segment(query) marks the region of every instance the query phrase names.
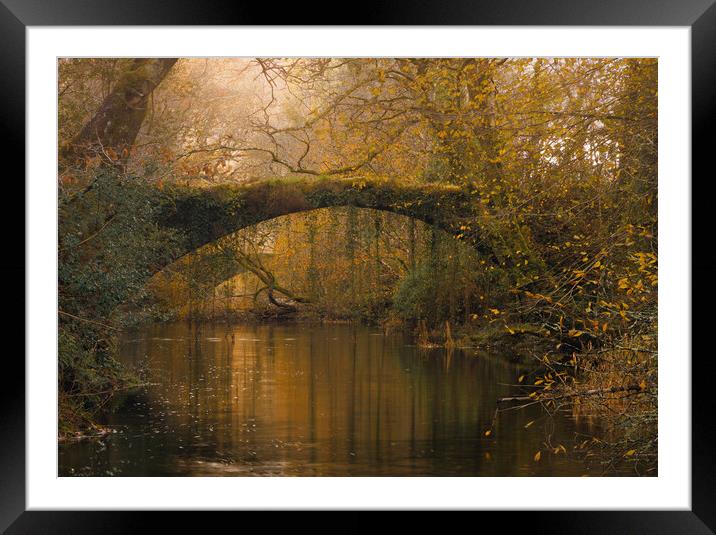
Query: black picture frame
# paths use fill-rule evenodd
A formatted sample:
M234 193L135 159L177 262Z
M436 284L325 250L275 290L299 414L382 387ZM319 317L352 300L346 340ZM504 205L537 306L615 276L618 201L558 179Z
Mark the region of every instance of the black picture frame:
M5 281L6 313L6 327L13 335L25 327L24 300L19 284L8 283L25 277L25 234L17 231L18 221L24 221L24 204L14 200L24 198L24 159L18 155L25 154L25 47L27 26L120 25L158 25L333 24L340 21L338 11L298 4L270 11L261 2L174 0L170 2L140 0L0 0L0 88L2 148L6 199L12 199L1 212L6 250L12 253L0 266ZM707 281L716 271L709 220L705 216L711 198L705 192L708 153L716 144L716 127L710 123L716 116L716 6L712 0L567 0L411 1L402 0L378 5L363 4L351 14L351 25L459 25L684 26L691 27L692 93L692 174L700 178L691 181L693 245L692 278ZM509 531L563 533L601 533L698 534L716 533L716 461L714 457L711 383L716 367L711 353L695 344L691 355L683 355L685 365L692 365L692 507L691 511L604 511L579 512L551 511L509 512ZM0 533L96 533L135 532L152 526L151 520L160 520L165 532L177 525L190 528L194 515L129 512L30 512L25 510L25 365L17 352L6 352L0 414ZM695 340L704 340L709 328L710 315L695 313L714 299L707 283L692 299L692 332ZM350 524L352 529L368 528L372 521L360 518ZM505 513L482 513L500 517L493 519L506 525ZM555 496L554 509L560 509L559 496ZM533 492L527 484L521 492Z

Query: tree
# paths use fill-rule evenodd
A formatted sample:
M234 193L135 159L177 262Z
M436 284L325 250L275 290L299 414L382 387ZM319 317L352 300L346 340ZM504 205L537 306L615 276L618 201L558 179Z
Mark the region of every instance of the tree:
M177 61L177 58L130 59L115 83L113 88L92 118L82 129L61 151L61 169L69 166L88 157L98 156L104 163L117 164L127 160L135 140L145 118L150 97L155 88L160 84Z

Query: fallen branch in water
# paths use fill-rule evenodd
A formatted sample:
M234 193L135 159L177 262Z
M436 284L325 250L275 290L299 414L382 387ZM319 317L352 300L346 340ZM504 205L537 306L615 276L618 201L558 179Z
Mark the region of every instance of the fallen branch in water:
M77 432L73 434L65 434L59 435L57 439L59 443L74 441L95 440L100 439L112 434L114 432L111 428L103 427L98 427L93 429L94 433L85 433Z
M548 401L574 397L583 397L604 394L623 392L641 391L646 392L646 390L639 385L628 385L630 386L612 387L608 388L587 390L582 392L577 391L553 396L545 396L537 398L536 396L519 396L499 398L497 403L510 402L535 401Z

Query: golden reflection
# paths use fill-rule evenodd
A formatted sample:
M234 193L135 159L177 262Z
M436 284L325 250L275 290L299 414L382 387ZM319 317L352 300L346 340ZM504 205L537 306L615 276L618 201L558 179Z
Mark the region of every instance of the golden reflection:
M374 328L341 325L317 326L274 324L230 326L179 324L148 329L140 342L124 345L123 357L128 363L148 366L150 387L117 412L111 424L127 430L113 439L110 448L93 458L93 471L106 462L128 475L393 475L568 475L576 469L561 458L534 463L533 456L546 437L536 425L525 431L525 424L537 414L524 410L496 420L493 433L486 437L483 430L493 425L496 398L503 396L520 369L499 355L474 356L458 348L420 350L399 334L387 335ZM565 418L557 420L549 433L564 442L572 432L572 423ZM68 453L62 465L71 465L74 454L80 463L81 453Z

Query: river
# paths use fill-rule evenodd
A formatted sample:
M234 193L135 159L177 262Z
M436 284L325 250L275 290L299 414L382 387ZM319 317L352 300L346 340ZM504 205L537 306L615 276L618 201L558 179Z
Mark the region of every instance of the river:
M546 416L538 406L495 414L497 398L514 394L517 377L529 369L500 355L459 348L452 352L418 349L405 334L384 334L379 328L347 325L231 324L154 324L123 336L120 348L120 362L144 371L149 385L117 396L105 423L116 431L103 440L64 443L59 446L59 475L64 476L350 476L579 476L587 470L582 462L564 454L546 453L547 447L574 443L575 433L590 433L589 422L576 422L568 413ZM545 451L536 462L535 453Z

